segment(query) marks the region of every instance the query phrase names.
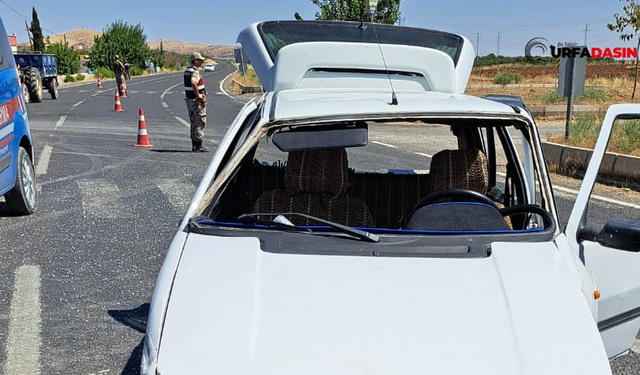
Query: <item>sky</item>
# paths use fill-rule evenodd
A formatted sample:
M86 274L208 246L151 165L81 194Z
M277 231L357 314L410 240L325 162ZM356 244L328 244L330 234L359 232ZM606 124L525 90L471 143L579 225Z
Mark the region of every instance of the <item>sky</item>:
M289 0L253 1L245 0L221 1L217 0L192 2L159 0L151 1L119 1L83 2L60 0L0 0L0 15L9 34L16 33L20 42L28 41L25 29L25 16L30 22L32 7L36 8L45 35L84 28L101 31L114 21L120 19L132 24L141 23L149 41L161 39L186 41L196 43L233 45L240 30L254 22L269 20L291 20L296 10L306 19L314 19L317 8L310 0ZM587 42L590 47L636 47L633 43L619 41L618 34L608 30L606 24L614 22L613 14L622 12L623 3L617 0L545 0L531 1L513 0L471 1L467 0L447 1L401 0L401 23L405 26L442 30L466 36L481 55L498 52L507 56L521 56L528 41L535 37L544 37L552 44L572 42L582 45L585 39L585 28L588 22Z

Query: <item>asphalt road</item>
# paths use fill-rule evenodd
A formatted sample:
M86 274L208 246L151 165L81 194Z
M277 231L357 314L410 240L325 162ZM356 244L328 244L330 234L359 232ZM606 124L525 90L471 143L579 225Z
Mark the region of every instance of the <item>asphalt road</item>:
M180 74L135 78L129 85L130 97L121 99L125 112L114 113L114 82L105 82L102 91L91 84L63 88L57 101L47 99L28 107L35 148L39 195L38 212L30 217L9 217L4 203L0 202L0 365L0 371L10 375L28 373L57 374L137 374L146 315L156 277L179 220L213 153L195 154L190 152L188 120ZM446 143L447 134L442 132L443 141L429 145L421 143L420 133L426 130L410 125L376 125L371 147L350 153L350 163L365 168L388 164L400 168L428 169L431 154ZM205 82L210 94L205 146L212 151L243 104L220 93L219 82L233 70L230 66L218 66L216 72L205 74ZM595 191L610 200L595 201L589 212L594 222L602 222L612 217L630 219L640 217L639 194L599 186ZM561 221L566 223L579 182L555 177L556 195ZM614 374L638 374L640 367L640 351L613 362ZM139 108L143 106L152 149L133 148L136 141ZM23 342L11 340L17 333ZM632 206L619 204L632 201Z

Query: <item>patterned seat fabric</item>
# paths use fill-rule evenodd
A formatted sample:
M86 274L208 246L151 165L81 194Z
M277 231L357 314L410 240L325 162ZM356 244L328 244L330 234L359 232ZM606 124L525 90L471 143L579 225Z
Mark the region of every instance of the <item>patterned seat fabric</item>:
M432 158L430 171L431 181L431 193L452 189L460 189L471 190L483 194L487 194L488 182L487 159L483 152L477 149L463 149L459 150L444 150L437 153Z
M364 227L376 227L370 212L363 200L347 194L349 175L347 156L345 149L325 149L290 152L285 170L285 189L277 189L264 192L255 202L252 208L252 213L263 213L294 212L306 214L349 226ZM321 225L320 223L298 216L292 216L288 218L296 225ZM263 219L272 219L272 217L259 217Z
M431 178L431 193L452 189L460 189L471 190L482 194L486 194L488 189L488 176L487 159L484 153L477 149L461 149L459 150L444 150L437 153L432 157L430 174ZM513 228L512 222L509 217L504 217L509 228ZM496 202L496 206L500 209L505 207L503 204Z

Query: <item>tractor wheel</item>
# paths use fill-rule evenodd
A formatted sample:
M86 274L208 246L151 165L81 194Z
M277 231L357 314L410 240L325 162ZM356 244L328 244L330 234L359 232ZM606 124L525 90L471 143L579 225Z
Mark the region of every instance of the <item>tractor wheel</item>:
M40 75L39 70L33 67L29 67L24 70L25 78L25 83L28 89L30 97L31 102L42 102L42 80Z
M30 101L30 96L28 88L26 84L27 83L22 83L22 90L25 102L25 103L29 103Z

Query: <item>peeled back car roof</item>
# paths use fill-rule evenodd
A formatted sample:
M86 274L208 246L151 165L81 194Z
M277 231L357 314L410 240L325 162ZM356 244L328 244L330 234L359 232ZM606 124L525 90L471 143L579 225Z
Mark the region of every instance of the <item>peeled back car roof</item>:
M269 122L289 121L299 119L330 118L338 118L342 116L346 118L368 117L372 118L380 116L389 117L405 117L441 114L469 114L499 116L512 116L516 113L513 108L504 104L472 96L430 92L401 91L396 93L398 105L390 105L392 97L388 90L370 90L366 91L310 89L302 90L297 90L285 90L270 94L271 98L269 102Z
M257 23L242 31L238 37L238 42L242 45L243 53L252 64L266 91L300 88L352 87L381 88L390 80L399 87L412 90L457 93L464 93L475 55L471 42L463 36L438 31L378 24L364 24L362 28L358 22L326 21L273 21Z

